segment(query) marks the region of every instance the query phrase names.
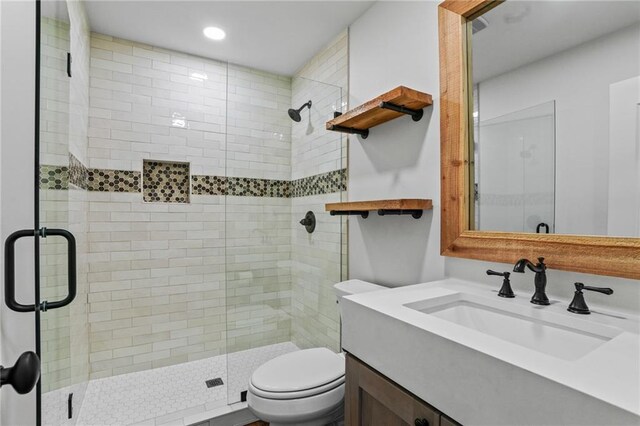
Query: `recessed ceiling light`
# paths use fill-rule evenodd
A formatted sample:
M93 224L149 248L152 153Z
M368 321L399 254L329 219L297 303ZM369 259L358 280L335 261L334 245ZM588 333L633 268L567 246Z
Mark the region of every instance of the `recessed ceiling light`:
M217 27L206 27L203 31L204 35L209 38L217 41L222 40L226 37L226 33L221 29Z

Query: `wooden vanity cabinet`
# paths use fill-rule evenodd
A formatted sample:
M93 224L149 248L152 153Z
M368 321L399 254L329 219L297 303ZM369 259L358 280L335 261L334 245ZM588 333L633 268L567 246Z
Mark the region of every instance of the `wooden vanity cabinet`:
M345 426L457 426L459 424L444 416L433 407L399 386L348 353L346 359L345 414Z

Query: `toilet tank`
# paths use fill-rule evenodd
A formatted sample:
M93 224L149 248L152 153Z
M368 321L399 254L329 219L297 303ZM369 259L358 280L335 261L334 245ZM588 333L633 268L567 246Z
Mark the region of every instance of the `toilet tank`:
M350 295L375 291L385 289L386 287L367 282L361 280L354 279L341 282L334 285L334 290L335 292L339 304L342 297Z

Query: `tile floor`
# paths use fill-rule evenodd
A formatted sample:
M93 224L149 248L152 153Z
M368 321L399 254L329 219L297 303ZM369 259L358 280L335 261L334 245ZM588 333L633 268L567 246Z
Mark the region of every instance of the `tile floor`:
M252 373L258 366L279 355L298 350L294 343L286 342L176 365L89 381L80 410L71 420L67 420L67 396L70 391L74 391L75 406L79 406L76 396L78 386L56 390L43 395L43 425L48 426L107 426L142 425L146 426L167 425L189 425L191 419L208 412L228 411L228 404L240 402L240 392L247 389L247 384ZM207 388L205 380L221 377L225 385Z

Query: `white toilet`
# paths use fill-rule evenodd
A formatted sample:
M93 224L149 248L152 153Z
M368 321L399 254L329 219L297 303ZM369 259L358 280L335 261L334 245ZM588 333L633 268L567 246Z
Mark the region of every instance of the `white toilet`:
M306 426L322 426L341 420L344 413L345 363L344 354L337 354L326 348L313 348L298 351L279 356L258 367L251 376L247 397L248 406L257 417L273 426L287 425ZM383 289L384 287L358 280L349 280L333 285L339 302L343 296Z

